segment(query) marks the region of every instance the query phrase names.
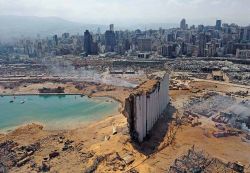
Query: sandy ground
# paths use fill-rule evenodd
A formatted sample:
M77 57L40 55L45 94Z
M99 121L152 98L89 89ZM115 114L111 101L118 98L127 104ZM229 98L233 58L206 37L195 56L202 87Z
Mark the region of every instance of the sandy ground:
M46 83L31 84L27 84L19 86L13 89L4 89L4 87L0 85L0 94L39 94L38 88L39 89L44 87L51 88L55 88L60 86L61 87L65 87L65 92L68 93L72 93L72 94L76 93L80 93L80 91L76 89L72 83L68 83L64 84L60 83L44 82Z
M97 86L97 85L82 82L85 86L84 88L80 90L75 88L75 85L71 82L64 83L60 83L44 82L46 83L31 84L27 84L19 86L13 89L4 89L4 87L0 85L0 95L10 95L17 94L15 95L22 94L39 94L38 88L39 89L44 87L51 88L64 87L65 89L65 94L82 94L95 97L110 97L122 103L127 96L128 96L131 91L131 89L122 87L111 87L107 85L103 84Z
M101 156L104 158L99 161L96 168L96 172L125 172L134 169L140 172L146 173L155 172L166 172L177 157L183 155L188 149L194 145L198 149L203 150L210 155L218 158L226 162L240 161L245 165L250 165L250 144L241 141L241 136L235 137L219 138L215 138L210 134L214 129L212 124L203 124L194 128L189 125L184 125L179 128L176 134L176 138L171 145L165 145L168 141L168 130L171 126L169 122L170 113L166 113L164 117L158 121L151 133L150 138L142 144L139 145L132 142L129 138L126 119L123 115L117 115L74 130L60 131L44 131L41 126L35 125L29 125L18 129L5 135L0 135L0 142L7 140L12 140L22 145L28 145L37 142L41 143L41 148L35 152L32 159L36 166L33 168L30 162L19 168L15 167L10 170L10 172L37 172L38 167L42 165L42 160L47 157L52 151L56 150L59 152L59 156L49 161L50 168L50 172L84 172ZM207 81L195 81L191 83L191 88L197 88L201 90L215 90L220 92L242 90L234 86L227 86L220 84ZM193 96L201 94L199 93L192 93L191 90L171 90L170 93L174 109L181 109L183 103ZM121 88L117 90L108 92L103 91L95 93L94 96L111 96L122 101L130 92ZM63 136L63 142L67 140L72 140L72 150L62 151L63 145L58 139ZM133 157L133 162L129 164L125 164L117 158L124 158L129 154ZM117 134L112 135L113 125L117 130ZM28 93L30 88L26 87ZM21 89L18 91L22 92L25 91ZM209 135L204 135L207 131Z

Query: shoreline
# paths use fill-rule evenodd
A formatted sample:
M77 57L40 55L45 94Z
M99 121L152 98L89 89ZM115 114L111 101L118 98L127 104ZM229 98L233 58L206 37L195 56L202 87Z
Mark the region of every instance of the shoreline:
M88 97L89 99L94 98L92 99L99 98L106 98L111 99L119 103L118 110L119 113L121 113L121 111L119 111L119 109L122 109L124 105L123 105L124 103L119 99L113 96L107 95L100 95L96 94L96 96L76 93L77 94L71 93L43 93L30 93L32 94L26 93L20 93L16 94L6 94L4 95L0 94L0 98L3 97L8 96L6 97L13 96L45 96L47 95L52 96L56 96L56 95L60 96L60 95L64 96L68 95L75 96L73 95L77 96Z
M25 128L29 126L39 126L43 129L42 130L49 132L58 132L65 131L67 132L79 129L99 123L113 117L121 115L121 112L120 114L119 111L116 113L113 114L115 115L108 115L104 116L104 117L89 121L83 121L76 123L78 122L73 123L71 127L62 127L61 129L59 128L54 128L49 126L44 123L37 121L26 122L22 124L9 128L0 129L0 135L7 135L20 129Z
M69 95L87 97L91 99L92 98L108 98L113 100L117 102L122 105L123 105L123 102L119 99L113 96L107 95L99 95L97 94L96 96L84 94L74 93L20 93L16 94L0 94L0 97L3 97L8 96L6 97L13 96L47 96L45 95L53 96L60 95L64 96Z
M80 90L75 89L75 86L71 84L55 83L44 83L34 84L30 84L25 87L16 87L12 89L8 89L7 91L0 86L0 97L9 96L16 96L35 95L77 95L86 96L90 98L93 97L107 97L113 99L118 102L123 103L125 99L129 94L130 93L130 89L122 87L114 87L114 90L107 91L102 89L108 86L104 85L103 85L101 89L97 88L96 89L97 85L93 84L88 86L84 89ZM64 87L66 91L63 93L40 93L38 92L38 88L42 86L35 86L38 85L43 85L48 87L52 87L51 84L58 86ZM125 92L125 97L123 94L120 98L119 94L121 94L121 92ZM113 95L117 95L119 96L117 97ZM29 89L27 91L26 87L27 88Z
M86 97L89 99L96 99L100 98L105 99L105 98L116 102L118 103L117 109L114 114L110 115L107 115L97 119L82 121L78 122L80 121L75 120L71 127L71 125L62 126L62 128L56 128L58 127L53 128L49 125L45 123L37 121L26 122L24 123L13 127L0 129L0 135L6 135L20 128L24 128L27 126L34 124L34 125L38 125L43 127L43 130L50 131L66 131L75 130L79 128L82 128L95 123L103 121L108 118L111 117L116 116L121 114L121 109L123 108L123 104L122 101L114 97L106 95L107 96L90 96L83 94L76 93L78 94L70 93L40 93L20 93L16 94L9 94L1 95L0 93L0 99L1 97L20 96L47 96L45 95L54 96L68 96L66 95L75 96L81 96ZM107 100L103 100L104 102Z

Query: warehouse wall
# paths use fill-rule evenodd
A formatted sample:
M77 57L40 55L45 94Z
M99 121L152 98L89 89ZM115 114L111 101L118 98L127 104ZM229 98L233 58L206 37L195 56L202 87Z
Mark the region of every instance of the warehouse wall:
M143 91L139 90L136 92L131 94L125 101L125 105L123 113L127 118L130 134L132 139L137 141L142 142L145 136L147 135L163 112L166 108L169 102L169 97L168 93L169 89L169 76L170 75L166 74L154 84L150 90L147 91Z

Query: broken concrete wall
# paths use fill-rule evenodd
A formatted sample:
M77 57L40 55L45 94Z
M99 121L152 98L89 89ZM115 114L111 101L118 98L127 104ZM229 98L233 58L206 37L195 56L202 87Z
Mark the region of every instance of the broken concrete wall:
M169 89L169 75L165 74L162 78L158 78L157 80L147 82L138 87L125 101L125 104L123 114L127 117L130 134L132 139L137 141L142 142L144 138L150 131L158 119L166 108L169 102L169 97L168 93Z

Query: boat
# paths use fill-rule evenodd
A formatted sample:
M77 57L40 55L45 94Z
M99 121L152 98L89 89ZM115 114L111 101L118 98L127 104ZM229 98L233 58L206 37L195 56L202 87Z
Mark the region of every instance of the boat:
M23 104L25 103L25 102L24 100L19 103Z
M9 102L9 103L13 103L15 101L12 100L10 101Z

